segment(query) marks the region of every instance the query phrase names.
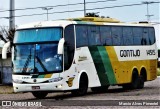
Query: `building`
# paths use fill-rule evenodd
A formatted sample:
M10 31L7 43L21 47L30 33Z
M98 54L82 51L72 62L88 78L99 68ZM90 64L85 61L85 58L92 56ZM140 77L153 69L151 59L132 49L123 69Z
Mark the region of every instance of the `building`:
M12 82L12 70L11 57L11 53L8 53L7 56L9 58L5 59L2 59L2 50L3 44L0 44L0 84L11 84Z

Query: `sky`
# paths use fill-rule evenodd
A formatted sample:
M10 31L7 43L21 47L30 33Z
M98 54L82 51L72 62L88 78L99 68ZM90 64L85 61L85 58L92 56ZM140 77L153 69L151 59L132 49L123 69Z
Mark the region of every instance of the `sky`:
M133 22L146 21L147 19L146 15L147 13L147 6L146 4L137 6L123 7L109 8L101 9L89 10L87 9L101 8L106 7L119 6L131 4L137 4L141 3L145 1L149 1L160 2L160 0L109 0L105 2L93 3L87 3L86 6L86 12L98 12L100 16L107 16L118 19L123 22ZM62 5L79 3L83 3L84 1L84 0L36 0L15 0L15 9L22 9L27 8L42 7L51 6ZM53 20L71 18L81 17L85 16L83 11L60 13L54 13L57 12L69 11L78 10L83 10L85 5L81 4L79 5L70 6L53 7L53 9L49 10L49 13L53 13L48 15L49 16L49 20ZM45 13L43 14L44 15L25 17L15 17L16 25L20 25L32 22L40 21L44 21L47 20L47 14L45 14L47 12L46 10L42 10L42 8L37 8L39 9L25 10L18 10L15 12L15 16L29 15L34 14L38 14ZM156 23L160 23L160 3L158 4L149 4L149 14L154 16L150 17L150 22L155 22L156 36L157 36L158 46L160 49L160 26ZM9 17L9 12L0 12L0 22L0 26L6 26L10 25L8 19L1 18L2 17ZM9 1L11 0L0 0L0 11L5 10L9 10ZM85 0L87 2L106 1L104 0Z

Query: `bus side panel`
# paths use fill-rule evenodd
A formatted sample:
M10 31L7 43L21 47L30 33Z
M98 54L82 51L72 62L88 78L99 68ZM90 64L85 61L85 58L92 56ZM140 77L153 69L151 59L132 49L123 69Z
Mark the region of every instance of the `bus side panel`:
M77 78L78 75L78 77L82 76L80 74L84 72L85 73L87 74L89 82L88 87L96 87L101 86L99 78L97 74L97 72L95 68L95 66L93 62L93 59L89 50L88 47L80 47L82 48L77 48L75 52L75 56L74 58L76 66L75 69L77 70L77 74L76 76L77 80L74 82L78 82L79 84L79 79L81 78ZM73 84L74 86L74 83Z
M150 59L149 64L148 68L149 66L149 71L148 75L149 75L147 78L147 80L153 80L157 78L157 72L156 74L157 70L157 60L151 60Z
M106 50L104 46L91 46L93 47L89 47L89 49L91 53L93 60L93 61L95 65L96 70L100 80L101 84L101 86L112 85L117 83L114 73L110 60L109 56L108 58L108 52L107 54Z
M119 61L116 53L114 47L108 46L106 46L106 50L108 53L109 57L108 58L110 59L113 70L117 81L117 84L120 84L130 82L130 75L129 72L130 74L129 69L130 69L128 65L127 66L127 62L123 62L123 63Z
M145 67L147 75L147 80L152 80L156 78L156 68L157 68L156 64L157 62L156 57L156 53L153 52L156 51L155 46L156 45L152 45L150 46L117 46L113 47L109 46L106 47L106 51L108 52L109 58L111 60L111 64L114 71L117 82L117 84L129 83L131 82L132 74L133 69L135 68L139 71L138 72L140 76L141 68ZM149 51L152 51L150 54Z
M73 81L73 85L72 87L68 87L68 89L76 89L78 88L80 73L85 72L88 76L89 83L89 87L93 87L118 84L130 83L132 78L132 72L135 67L138 71L139 75L142 68L145 68L147 73L147 80L152 80L156 78L156 56L154 55L147 55L146 51L151 49L151 51L155 49L154 45L152 46L142 46L144 47L136 46L109 46L97 46L85 47L77 48L75 53L74 62L75 62L73 66L67 71L66 72L67 76L73 77L71 76L75 75L75 79ZM133 53L128 56L121 56L120 51L123 50L128 50L128 49L132 50L136 53L138 49L140 54ZM68 77L68 79L66 81L70 79Z

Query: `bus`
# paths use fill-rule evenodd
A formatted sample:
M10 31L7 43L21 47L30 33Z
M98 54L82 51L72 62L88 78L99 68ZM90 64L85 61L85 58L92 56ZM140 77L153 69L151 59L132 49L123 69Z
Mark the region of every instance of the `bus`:
M144 82L153 80L157 77L156 73L157 67L157 51L155 35L155 31L153 26L149 24L141 22L142 23L123 23L116 19L112 18L90 17L86 17L82 18L76 18L63 20L53 21L46 21L33 23L20 26L17 29L14 38L13 43L8 42L4 46L2 52L3 59L7 58L6 55L7 48L12 45L12 54L13 73L12 75L14 92L31 92L35 98L45 98L49 92L64 92L69 91L75 95L85 95L89 87L94 92L103 92L107 91L108 87L111 86L117 85L121 86L125 89L140 89L144 87Z

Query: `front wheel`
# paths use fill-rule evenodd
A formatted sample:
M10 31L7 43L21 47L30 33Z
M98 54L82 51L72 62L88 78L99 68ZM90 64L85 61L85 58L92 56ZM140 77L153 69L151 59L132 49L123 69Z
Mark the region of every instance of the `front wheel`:
M49 92L32 92L32 95L37 98L40 99L42 99L46 97L48 93Z
M82 75L80 81L79 85L79 89L75 90L74 90L71 92L72 94L77 96L81 96L86 94L88 89L88 80L87 75Z

